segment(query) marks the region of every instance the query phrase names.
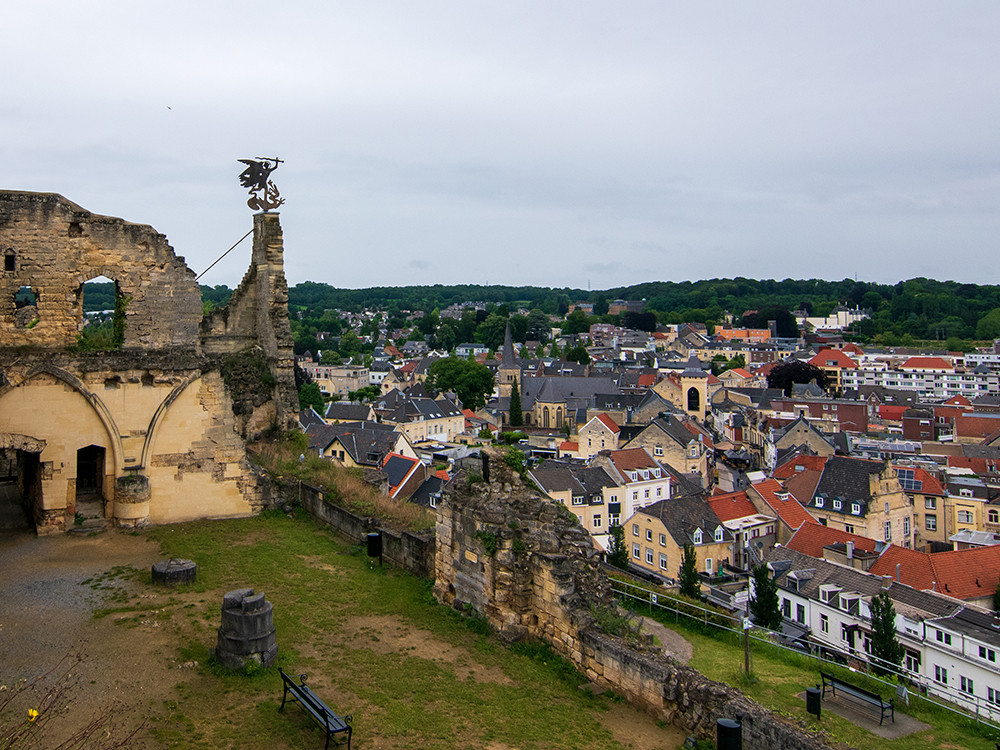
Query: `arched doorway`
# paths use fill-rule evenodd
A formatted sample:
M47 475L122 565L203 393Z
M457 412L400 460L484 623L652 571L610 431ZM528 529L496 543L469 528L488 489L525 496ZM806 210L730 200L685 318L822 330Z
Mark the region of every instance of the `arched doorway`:
M92 444L77 450L76 499L76 513L81 515L85 518L104 518L104 484L106 457L106 449L102 446Z
M690 387L687 393L687 411L692 412L700 412L701 406L701 396L699 390L694 387Z
M19 441L3 440L4 447L0 448L0 530L36 530L36 520L41 507L42 493L40 454L45 443L27 438Z

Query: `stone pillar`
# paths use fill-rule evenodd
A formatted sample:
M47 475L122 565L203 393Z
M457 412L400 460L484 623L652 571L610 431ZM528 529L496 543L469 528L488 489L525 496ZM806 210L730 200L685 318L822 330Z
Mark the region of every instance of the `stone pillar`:
M298 416L298 399L295 387L293 339L288 318L288 290L283 268L283 237L278 213L264 212L254 215L254 230L251 266L255 269L256 327L259 343L268 359L275 380L274 399L279 423L290 428Z
M145 526L149 521L150 490L148 476L136 473L130 473L116 479L113 516L115 525L122 528L133 528Z

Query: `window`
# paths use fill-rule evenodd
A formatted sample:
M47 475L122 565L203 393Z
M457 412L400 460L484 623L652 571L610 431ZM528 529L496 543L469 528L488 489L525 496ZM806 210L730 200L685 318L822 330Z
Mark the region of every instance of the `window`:
M632 554L633 558L637 559L641 559L641 549L639 544L633 544L632 550Z
M969 498L974 496L973 490L966 488L962 488L958 491L960 496Z
M845 531L848 533L855 533L855 528L853 525L849 524L845 524Z
M701 544L703 540L702 537L702 533L700 529L696 529L694 533L693 538L694 544Z
M825 501L823 497L818 495L817 495L815 499L815 503L816 507L823 507Z
M974 523L974 514L972 511L964 510L958 510L957 513L957 518L959 523L965 523L970 524Z
M1000 511L992 509L988 511L988 521L991 523L996 523L1000 522Z
M789 599L782 599L782 612L783 616L790 619L791 615L791 603Z
M660 546L666 546L666 535L664 534L660 534L659 537L659 542Z
M884 524L884 539L886 542L890 542L892 538L891 529L891 522L887 520Z
M802 624L806 623L805 622L806 617L805 606L800 603L796 605L796 621Z
M662 487L657 487L656 490L656 495L657 497L661 497L662 493Z
M663 456L663 448L660 446L655 446L654 449L654 455L657 456Z
M926 530L931 531L937 531L937 524L936 515L930 514L925 515L925 526Z
M644 491L644 498L649 498L650 496L650 491L647 487Z
M936 630L936 640L950 646L952 642L951 634L944 632L940 630Z
M910 517L908 516L903 518L903 531L904 537L908 538L910 534Z
M633 491L632 496L634 501L638 500L639 494L637 490L635 491Z
M645 558L647 564L652 565L654 560L654 554L652 548L646 548L646 553Z
M890 506L889 502L885 502L884 505L884 511L887 515L890 511Z
M593 518L593 528L597 529L602 527L602 518L600 514L596 514Z
M986 659L991 662L996 662L996 653L993 649L989 649L983 646L979 646L979 654L980 658Z
M835 499L833 502L833 506L834 510L841 510L842 506L842 501L839 499Z
M933 510L936 509L936 499L931 497L925 497L925 509Z
M722 542L724 539L724 533L721 526L715 530L714 537L715 542Z
M638 524L633 524L632 526L632 530L633 536L639 536L639 528Z
M713 571L713 559L707 557L705 567L706 572L711 574Z
M572 505L585 505L585 500L583 496L572 496Z
M821 632L829 634L829 619L827 615L821 613L820 618Z
M646 540L648 541L652 541L653 537L653 533L651 529L646 529Z
M960 691L970 694L974 694L974 687L973 680L964 676L960 676Z
M668 560L666 555L660 553L659 558L659 566L661 570L668 570Z
M612 513L609 516L609 525L618 525L620 522L620 515Z
M852 508L851 512L856 515L860 515L861 511L861 509L860 504L856 503L852 503Z

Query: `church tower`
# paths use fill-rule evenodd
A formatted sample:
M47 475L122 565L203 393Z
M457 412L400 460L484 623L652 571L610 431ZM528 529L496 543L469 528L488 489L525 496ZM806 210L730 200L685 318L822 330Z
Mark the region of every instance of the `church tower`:
M498 393L500 397L510 397L515 382L520 383L522 379L520 365L515 355L509 319L505 329L505 335L502 358L497 377L498 386Z
M693 354L689 359L685 370L680 374L681 394L681 406L688 415L704 421L707 411L707 402L708 398L707 387L708 376L697 357Z

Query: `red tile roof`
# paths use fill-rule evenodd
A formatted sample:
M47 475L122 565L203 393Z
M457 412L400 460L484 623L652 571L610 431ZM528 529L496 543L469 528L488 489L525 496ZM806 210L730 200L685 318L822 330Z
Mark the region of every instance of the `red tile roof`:
M707 385L714 385L723 382L717 377L713 374L709 374L707 380Z
M594 417L598 420L609 430L614 434L618 434L620 431L620 426L616 424L610 416L604 412Z
M876 540L819 524L812 524L806 523L799 528L785 546L789 548L810 556L819 558L823 558L823 547L831 544L840 543L854 542L856 549L868 552L875 552Z
M434 476L445 481L450 481L450 477L447 471L443 469L435 472Z
M561 451L574 452L578 451L579 447L579 443L577 442L565 441L560 444L559 449Z
M887 549L868 572L877 575L896 575L896 567L899 563L900 582L918 589L935 589L940 593L964 600L992 596L1000 578L1000 546L978 547L930 554L893 546Z
M796 529L805 523L816 523L815 520L793 495L789 494L786 500L779 499L776 494L784 491L780 483L774 479L769 479L751 486L789 527Z
M863 350L860 346L853 342L849 342L840 349L849 354L856 355L860 355L865 354Z
M858 367L857 363L841 350L835 349L823 349L809 361L809 364L822 368L829 367L833 367L843 369L855 369Z
M947 456L947 465L950 467L971 469L974 473L979 474L997 473L1000 468L1000 461L993 459L988 459L979 457Z
M725 522L758 514L757 510L748 497L746 491L740 491L731 493L716 495L707 498L707 502L722 522Z
M752 374L745 369L741 367L736 368L732 368L729 372L744 378L752 378Z
M901 369L923 369L946 370L953 370L953 366L951 362L939 357L927 357L916 356L908 358L901 366Z
M657 373L642 373L637 380L637 386L641 388L650 388L656 383Z
M658 467L657 463L643 447L625 449L614 451L610 451L609 456L615 467L621 472L628 471L633 471L639 469L648 469Z
M793 458L775 469L772 476L776 479L787 479L805 470L822 471L825 465L826 457L816 456L800 455Z
M952 397L944 401L943 404L949 405L972 406L971 401L967 398L959 394Z

